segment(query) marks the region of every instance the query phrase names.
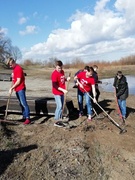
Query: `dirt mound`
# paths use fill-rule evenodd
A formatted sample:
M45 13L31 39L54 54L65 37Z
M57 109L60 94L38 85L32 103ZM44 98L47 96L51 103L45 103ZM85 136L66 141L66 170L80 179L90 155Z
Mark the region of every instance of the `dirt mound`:
M135 96L130 96L127 100L127 105L128 115L125 127L127 132L123 134L119 134L120 130L116 127L102 111L97 111L100 116L105 118L98 119L95 115L92 122L87 122L86 116L73 118L65 128L55 127L53 117L30 117L33 119L33 123L27 126L23 126L19 116L12 114L8 115L9 123L2 123L0 134L0 142L1 146L0 153L0 180L55 180L105 180L135 180L135 145L134 141L135 133L135 123L134 119L135 115L135 108L134 106ZM119 117L117 116L116 105L113 93L108 93L102 92L100 100L100 105L105 108L106 111L117 123L121 123ZM28 78L29 84L27 89L27 93L34 96L38 93L41 97L46 93L50 95L50 90L48 89L44 92L45 87L43 87L43 81L38 79L39 89L34 89L34 87L38 88L36 79L32 80ZM77 109L76 96L76 90L71 88L69 96L71 97ZM9 82L3 82L3 96L8 92L4 91L7 90L9 86ZM51 87L46 82L46 86Z
M120 135L119 133L119 129L113 125L107 117L101 120L94 120L88 124L85 117L80 118L73 121L69 122L71 128L61 128L53 126L54 121L52 117L46 121L44 117L40 118L32 124L27 126L23 126L17 115L9 115L10 120L13 119L13 122L17 122L17 124L4 123L2 126L0 139L1 143L0 160L1 163L0 168L0 179L10 179L14 180L18 179L43 180L53 179L58 180L67 180L76 179L80 180L84 179L119 179L123 180L129 179L131 180L135 178L135 159L134 146L135 124L131 123L133 119L132 115L129 115L128 122L126 127L127 133Z

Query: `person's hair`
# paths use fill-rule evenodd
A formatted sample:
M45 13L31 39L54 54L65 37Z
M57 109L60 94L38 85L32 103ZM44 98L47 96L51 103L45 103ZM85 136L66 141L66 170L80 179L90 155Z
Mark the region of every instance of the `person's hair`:
M86 70L89 72L92 72L93 74L94 70L93 67L90 67L88 65Z
M90 67L90 71L94 72L94 68L90 66L89 69Z
M98 66L97 65L93 65L93 68L97 68L98 70Z
M11 57L7 59L7 63L5 64L9 65L11 63L9 62L14 63L15 63L15 60Z
M63 66L63 65L62 61L58 60L55 62L55 66L61 66L59 67Z
M88 72L89 66L85 66L84 69L85 70L87 70Z
M117 74L118 76L122 76L122 74L123 76L122 71L118 71Z

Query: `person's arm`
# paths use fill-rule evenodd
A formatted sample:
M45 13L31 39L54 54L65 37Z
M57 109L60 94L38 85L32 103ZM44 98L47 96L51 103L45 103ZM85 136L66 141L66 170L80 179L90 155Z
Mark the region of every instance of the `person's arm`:
M67 90L60 87L58 87L58 90L62 91L65 95L68 91Z
M113 84L113 85L116 89L116 83L118 79L117 76L115 76Z
M69 73L68 77L65 78L65 81L70 81L71 77L71 73Z
M75 80L77 85L78 85L82 88L84 88L82 84L81 84L77 75L74 77L74 81Z
M58 89L58 90L63 92L64 94L68 92L67 90L60 87L59 88L57 82L53 82L52 85L53 83L53 88Z
M14 84L12 81L11 88L9 90L10 95L15 87L16 88L20 83L21 81L21 78L17 78L17 80Z
M92 89L93 99L94 103L97 103L96 98L96 94L95 85L92 85Z

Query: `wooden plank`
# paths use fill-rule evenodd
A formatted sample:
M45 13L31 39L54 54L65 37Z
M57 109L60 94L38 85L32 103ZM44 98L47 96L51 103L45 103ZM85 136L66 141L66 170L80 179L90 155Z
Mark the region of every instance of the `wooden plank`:
M0 81L11 81L12 80L11 75L12 74L4 73L0 73Z
M54 97L27 97L27 101L30 109L30 114L41 115L54 115L56 107L56 105ZM9 104L8 113L14 113L21 114L21 108L19 104L18 99L15 97L11 97ZM71 100L66 100L66 105L64 109L63 115L66 115L70 113L73 109L74 108L73 103ZM5 113L8 97L4 96L2 97L0 97L0 111L1 113Z

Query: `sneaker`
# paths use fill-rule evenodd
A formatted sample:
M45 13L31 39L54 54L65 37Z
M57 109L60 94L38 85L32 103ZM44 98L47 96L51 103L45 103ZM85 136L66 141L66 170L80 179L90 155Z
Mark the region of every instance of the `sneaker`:
M26 125L31 123L32 122L28 119L27 118L23 124Z
M63 117L62 121L64 122L65 121L69 121L69 117Z
M55 123L54 122L54 126L61 127L65 127L65 126L62 121L59 121Z
M90 122L93 120L90 118L88 118L87 121Z

